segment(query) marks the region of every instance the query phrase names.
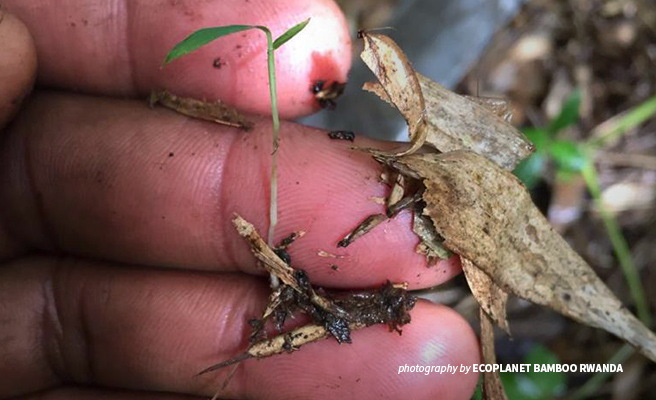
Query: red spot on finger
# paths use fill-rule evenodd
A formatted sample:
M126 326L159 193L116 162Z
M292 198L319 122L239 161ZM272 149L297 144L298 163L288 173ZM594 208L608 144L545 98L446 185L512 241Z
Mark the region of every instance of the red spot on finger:
M325 107L326 103L321 101L317 95L320 90L327 90L336 84L338 85L346 82L346 73L339 65L331 52L324 53L312 52L311 70L309 75L310 81L308 84L308 91L314 95L310 98L311 106L315 111Z

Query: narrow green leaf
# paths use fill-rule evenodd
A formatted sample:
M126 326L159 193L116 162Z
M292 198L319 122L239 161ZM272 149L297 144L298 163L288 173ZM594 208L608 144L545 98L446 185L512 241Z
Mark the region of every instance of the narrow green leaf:
M310 18L309 18L292 27L285 32L277 38L275 40L273 43L273 49L276 50L299 33L301 31L305 28L310 21Z
M587 156L576 143L569 141L554 141L549 147L549 153L557 164L558 170L562 170L566 172L581 172L588 162L588 158Z
M574 124L578 121L582 95L580 90L576 88L570 95L565 102L559 115L553 120L552 120L547 129L550 134L554 135L563 129Z
M599 137L593 138L588 142L595 147L602 147L611 142L617 139L630 130L633 129L646 121L656 116L656 96L653 96L637 106L621 114L616 116L605 122L600 127L602 128Z
M224 26L200 29L194 32L182 41L175 45L167 55L164 62L164 65L184 55L194 51L216 39L227 35L246 30L255 28L254 26L248 25L231 25L229 26Z

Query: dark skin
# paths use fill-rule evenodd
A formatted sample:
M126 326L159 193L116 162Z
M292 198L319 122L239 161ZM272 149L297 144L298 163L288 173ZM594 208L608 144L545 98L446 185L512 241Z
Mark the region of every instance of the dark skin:
M250 117L256 126L246 135L235 129L190 119L161 108L149 109L144 101L151 89L163 87L183 95L221 99L247 113L267 114L269 105L262 37L257 31L228 38L160 70L161 60L171 46L199 27L236 23L262 23L278 34L307 16L313 16L307 30L284 46L277 58L280 107L283 118L292 118L317 109L309 85L318 79L343 82L351 62L350 45L342 15L331 1L278 1L275 8L268 1L162 2L111 2L6 0L0 29L0 163L0 398L95 399L175 399L212 395L226 375L220 372L194 377L204 367L239 354L248 346L249 319L260 316L269 294L266 277L229 221L237 211L265 233L268 227L268 172L271 148L271 117ZM413 251L417 241L410 228L410 213L404 212L345 249L336 249L336 242L367 215L385 210L368 198L385 196L390 188L379 182L380 166L368 157L348 150L349 142L328 140L326 132L290 123L282 123L280 155L280 218L276 241L301 228L308 233L287 250L295 266L305 269L315 285L336 289L378 287L386 281L409 282L411 290L436 285L460 272L455 257L428 270L424 258ZM246 360L236 371L222 398L434 398L438 392L455 399L469 399L478 376L397 374L398 365L475 364L479 359L476 338L464 320L448 308L419 301L412 311L412 323L404 326L402 337L380 324L351 334L353 343L338 345L333 339L305 346L299 351L259 361ZM339 255L339 275L331 269L334 259L317 256L318 249ZM357 138L360 145L381 148L390 145ZM36 76L36 89L28 101L21 102ZM211 65L218 55L224 63L219 71Z

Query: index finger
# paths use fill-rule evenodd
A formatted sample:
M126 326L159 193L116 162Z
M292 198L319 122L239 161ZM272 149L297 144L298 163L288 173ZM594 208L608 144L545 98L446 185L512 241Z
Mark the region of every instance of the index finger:
M290 118L309 113L318 107L309 88L315 80L344 82L351 62L350 38L341 12L332 0L217 0L200 2L157 0L112 2L71 0L57 1L34 1L6 0L7 7L24 21L34 36L39 60L38 81L43 85L98 94L118 96L145 96L153 89L165 88L179 95L208 99L219 99L248 113L270 114L266 52L266 42L263 33L254 29L225 37L164 68L159 69L166 54L173 46L195 30L206 27L235 24L263 25L269 27L275 37L299 22L311 17L311 23L300 33L276 52L279 108L282 117Z

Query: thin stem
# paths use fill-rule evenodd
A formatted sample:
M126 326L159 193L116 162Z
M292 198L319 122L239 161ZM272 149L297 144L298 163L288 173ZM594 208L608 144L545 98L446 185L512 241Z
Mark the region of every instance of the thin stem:
M604 206L601 196L601 191L598 176L594 165L591 161L582 171L587 187L593 198L594 203L599 210L601 217L619 263L630 290L631 295L636 306L638 317L646 326L650 326L652 318L650 312L643 288L628 245L613 214Z
M278 217L277 212L277 153L279 142L279 130L280 126L279 115L277 105L277 95L273 39L270 30L264 27L260 27L265 32L267 40L267 51L270 98L272 111L273 131L273 147L270 186L269 230L268 235L268 245L273 248L274 244L274 235ZM276 289L279 285L278 279L273 273L270 277L272 287Z
M653 96L637 106L627 111L613 117L599 125L592 131L592 135L588 142L589 145L596 148L601 148L617 140L630 130L635 128L656 115L656 96Z
M582 172L588 188L593 197L595 203L599 209L608 234L637 308L639 318L649 327L651 322L651 317L642 286L628 246L614 217L603 205L598 175L591 161ZM629 131L652 117L656 114L656 95L641 104L626 112L612 118L596 127L591 134L592 138L587 141L588 151L596 156L599 149L616 140ZM594 374L587 382L566 398L570 400L578 400L588 398L598 391L599 388L612 374L600 372ZM620 364L624 362L635 353L635 348L625 343L608 361L607 364Z
M570 395L565 398L568 400L577 400L590 398L597 392L599 388L613 373L609 372L596 372L589 380ZM635 349L629 344L624 344L605 364L621 364L626 361L629 357L635 353Z

